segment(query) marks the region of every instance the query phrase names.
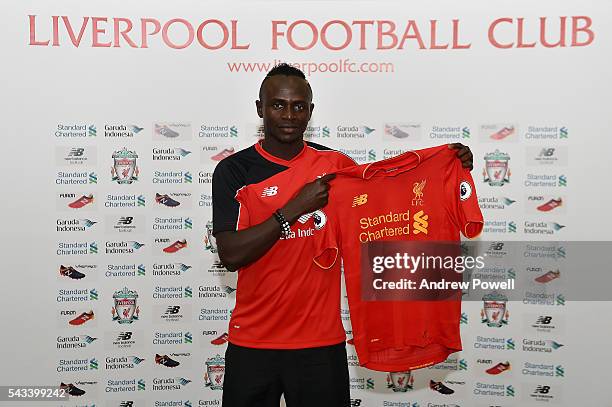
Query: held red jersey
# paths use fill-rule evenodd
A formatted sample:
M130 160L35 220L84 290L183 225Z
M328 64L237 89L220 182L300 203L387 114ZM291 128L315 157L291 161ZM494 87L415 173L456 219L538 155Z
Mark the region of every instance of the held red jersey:
M321 270L312 261L319 240L324 235L312 225L311 215L304 215L291 228L291 235L285 239L281 239L260 259L238 270L236 302L229 324L229 341L237 345L255 348L290 349L324 346L339 343L346 339L340 316L340 265L335 266L328 272ZM302 151L291 160L280 159L267 153L259 143L222 160L216 168L213 177L213 233L241 230L259 224L270 218L275 211L285 205L304 185L320 176L355 164L348 156L314 143L305 142Z
M366 368L382 371L402 371L422 368L445 360L449 354L461 350L459 324L461 308L461 292L445 301L364 301L366 289L362 285L362 262L365 257L363 249L383 241L459 242L461 232L468 238L476 237L482 230L483 222L472 178L468 170L462 168L455 151L444 145L421 150L408 152L394 158L340 170L331 184L329 203L323 210L326 218L323 229L326 235L313 261L322 268L333 268L342 257L354 342L360 364Z

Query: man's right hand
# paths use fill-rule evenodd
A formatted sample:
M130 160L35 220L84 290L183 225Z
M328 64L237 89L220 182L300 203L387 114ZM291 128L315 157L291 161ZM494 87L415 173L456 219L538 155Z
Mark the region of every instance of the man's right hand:
M330 187L329 182L335 178L336 174L327 174L307 184L299 191L297 195L284 206L281 211L290 224L294 223L301 215L315 211L323 207L327 204L329 196L329 191Z

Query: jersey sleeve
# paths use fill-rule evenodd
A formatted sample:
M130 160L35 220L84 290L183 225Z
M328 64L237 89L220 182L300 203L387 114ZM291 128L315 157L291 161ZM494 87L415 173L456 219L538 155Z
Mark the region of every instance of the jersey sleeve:
M354 166L358 164L349 156L341 152L338 152L338 157L339 155L337 166L338 164L338 169L341 169Z
M238 224L239 218L241 223L247 218L246 207L240 203L244 199L240 193L245 183L239 169L229 161L223 159L214 170L212 182L213 226L213 235L219 232L226 231L234 231L238 229Z
M330 203L321 210L325 217L325 222L322 228L317 231L315 237L315 246L313 254L313 261L320 269L329 269L333 267L339 259L341 246L340 241L341 237L339 233L339 228L336 220L337 218L334 214L334 206Z
M469 170L462 167L461 161L454 156L454 151L450 151L453 156L450 161L445 172L445 192L448 212L453 222L461 231L464 236L471 239L476 237L482 232L484 221L478 202L475 186Z

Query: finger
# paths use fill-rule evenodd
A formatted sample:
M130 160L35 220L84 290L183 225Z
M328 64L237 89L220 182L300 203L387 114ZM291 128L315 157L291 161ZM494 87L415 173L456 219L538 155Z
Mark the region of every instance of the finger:
M461 159L463 159L463 157L471 157L472 153L471 152L468 148L463 148L457 151L457 157Z
M319 182L320 181L323 183L327 183L337 177L335 173L330 173L332 174L327 174L319 178Z
M460 149L466 147L462 144L457 142L458 143L450 143L448 144L448 148L453 149Z

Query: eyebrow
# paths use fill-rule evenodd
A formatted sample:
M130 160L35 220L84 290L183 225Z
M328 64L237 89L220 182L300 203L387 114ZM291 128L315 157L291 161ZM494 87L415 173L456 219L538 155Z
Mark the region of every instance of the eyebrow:
M284 102L282 103L290 102L288 99L275 98L271 98L273 99L270 99L270 103L279 102ZM294 103L295 104L302 103L307 104L308 102L304 100L295 100L291 102Z

